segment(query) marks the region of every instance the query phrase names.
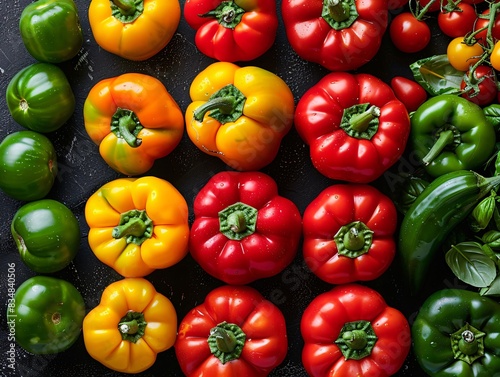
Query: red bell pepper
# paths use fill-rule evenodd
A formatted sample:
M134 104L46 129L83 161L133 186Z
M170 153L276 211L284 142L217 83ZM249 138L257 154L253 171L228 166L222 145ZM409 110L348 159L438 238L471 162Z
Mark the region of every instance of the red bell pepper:
M300 212L293 202L286 198L278 195L277 183L269 176L260 172L239 172L232 171L215 174L198 193L194 202L194 220L191 228L189 246L191 255L207 273L228 284L246 284L261 278L273 276L282 271L296 256L302 229L302 222Z
M195 41L196 46L203 54L220 61L232 62L253 60L265 53L274 43L278 26L278 20L275 0L186 0L184 7L184 16L189 26L196 30Z
M309 145L312 162L316 169L328 178L359 183L368 183L378 178L401 157L404 151L410 131L410 118L404 104L398 100L389 85L372 75L363 73L353 74L342 72L331 72L324 77L301 97L295 111L295 126L302 139Z
M320 64L327 69L334 71L346 71L356 69L370 61L377 53L381 45L383 36L387 28L389 16L387 0L283 0L282 5L282 15L287 37L292 48L302 59Z
M208 294L202 304L192 309L180 323L177 340L174 346L177 359L182 370L187 377L241 377L266 376L276 367L282 363L287 353L288 343L285 319L281 311L272 303L264 298L258 291L248 286L222 286L215 289Z
M366 281L376 279L384 273L393 261L396 250L394 235L397 225L397 212L394 203L386 196L373 186L362 184L337 184L324 189L307 207L303 216L303 229L304 237L303 250L304 260L313 273L323 280L331 284L341 284L359 281Z
M384 377L393 375L401 368L409 352L411 345L411 337L410 326L404 315L398 310L389 306L378 292L370 288L357 284L348 284L338 286L314 298L304 312L301 321L301 333L304 340L302 355L303 364L310 377L353 377Z

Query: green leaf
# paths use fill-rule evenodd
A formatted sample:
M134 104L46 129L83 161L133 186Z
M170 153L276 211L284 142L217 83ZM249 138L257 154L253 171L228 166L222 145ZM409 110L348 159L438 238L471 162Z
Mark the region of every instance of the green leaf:
M496 265L484 252L480 244L476 242L462 242L462 243L455 245L446 253L445 258L447 264L455 275L464 282L472 286L481 288L489 286L496 277L497 274Z
M432 96L436 96L442 94L458 94L462 92L460 87L464 74L465 73L455 69L449 62L446 54L442 55L436 55L422 59L410 64L410 68L416 81Z
M489 230L482 235L481 240L484 244L490 247L491 249L495 250L499 250L500 248L500 231L496 230Z
M500 104L492 104L482 109L483 110L485 115L488 120L493 126L497 132L500 128Z
M472 220L471 225L471 229L476 232L478 232L486 228L490 222L494 214L496 207L496 193L492 190L489 197L484 198L473 210L471 214Z
M482 295L495 296L500 296L500 275L498 275L491 284L487 287L482 288L479 293Z

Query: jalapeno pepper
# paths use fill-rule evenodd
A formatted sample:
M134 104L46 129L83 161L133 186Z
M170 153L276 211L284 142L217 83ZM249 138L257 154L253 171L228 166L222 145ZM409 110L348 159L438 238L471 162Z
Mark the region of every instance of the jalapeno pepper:
M495 132L491 123L489 123L481 107L459 96L449 94L445 94L431 98L421 105L411 118L411 124L410 143L429 175L436 177L448 172L459 170L474 170L484 164L491 155L495 146L496 138Z

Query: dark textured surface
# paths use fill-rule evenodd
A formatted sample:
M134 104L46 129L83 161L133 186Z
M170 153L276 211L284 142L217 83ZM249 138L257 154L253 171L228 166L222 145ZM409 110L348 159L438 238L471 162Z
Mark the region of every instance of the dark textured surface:
M194 43L194 33L182 18L177 32L167 47L156 56L145 62L129 62L101 50L94 40L88 23L87 12L88 1L77 0L84 36L84 45L78 56L60 66L68 76L77 100L76 112L63 128L48 135L55 145L59 160L60 173L49 197L62 201L74 212L80 223L83 235L79 254L70 266L56 275L73 283L81 292L89 310L98 304L102 290L110 283L120 278L114 271L98 261L88 247L86 235L88 231L83 212L87 198L103 184L119 176L108 167L100 157L97 148L90 140L84 130L82 115L83 103L91 87L100 80L127 72L140 72L154 76L161 80L184 111L189 103L189 86L196 74L214 61L198 53ZM121 376L102 366L87 354L81 337L71 349L61 354L48 356L33 356L16 347L16 371L12 374L5 361L9 343L5 341L7 329L5 317L9 264L15 264L16 287L33 274L20 260L10 233L10 220L21 203L0 193L0 326L2 335L0 345L0 376ZM283 311L287 320L289 340L289 356L271 376L306 376L300 360L302 345L299 326L301 313L313 298L331 287L318 279L303 266L300 250L297 258L285 271L276 276L252 284ZM293 129L284 139L280 153L274 162L263 170L276 179L282 195L294 201L302 213L309 202L323 189L334 182L323 177L313 169L309 159L309 151ZM18 19L28 0L9 2L1 0L0 51L0 139L22 128L12 120L6 106L4 95L8 82L16 72L35 61L26 51L18 32ZM185 197L190 207L197 192L213 174L226 168L217 158L209 157L198 151L185 135L179 147L169 156L158 161L148 175L156 175L173 183ZM169 269L156 271L147 277L159 291L171 299L177 310L179 321L192 308L202 302L205 295L221 283L208 276L188 255L181 263ZM281 17L279 32L274 47L262 57L244 65L257 65L276 73L288 83L297 101L305 91L328 72L318 66L302 61L291 49L286 38ZM418 54L406 55L395 52L386 33L382 48L374 60L358 71L372 73L388 82L395 75L411 76L408 64L422 57L444 52L446 41L434 30L433 46ZM390 305L399 308L411 321L424 297L411 298L400 285L397 264L396 263L380 278L367 284L382 293ZM141 376L182 376L172 349L158 355L157 363ZM412 162L404 159L374 184L390 196L394 184L393 173L412 170ZM428 290L458 284L447 275L447 270L438 266L429 278ZM411 377L424 375L411 355L397 376Z

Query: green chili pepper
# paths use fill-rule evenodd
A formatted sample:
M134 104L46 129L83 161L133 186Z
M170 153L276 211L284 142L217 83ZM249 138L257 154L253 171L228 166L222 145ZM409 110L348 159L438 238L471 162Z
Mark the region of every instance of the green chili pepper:
M500 304L489 298L482 296L475 292L458 289L444 289L434 293L426 299L412 325L413 351L421 367L429 376L450 377L472 376L477 377L491 377L497 375L500 370L500 313Z
M20 17L19 27L22 40L29 53L36 59L42 62L55 63L60 63L68 60L76 56L83 44L83 37L78 14L77 8L73 0L37 0L27 5L23 10Z
M495 146L496 136L492 123L488 121L481 107L459 96L449 94L445 94L431 98L421 105L411 117L411 129L410 140L411 146L424 166L427 173L432 176L436 177L448 172L459 170L475 170L485 163L492 154Z

